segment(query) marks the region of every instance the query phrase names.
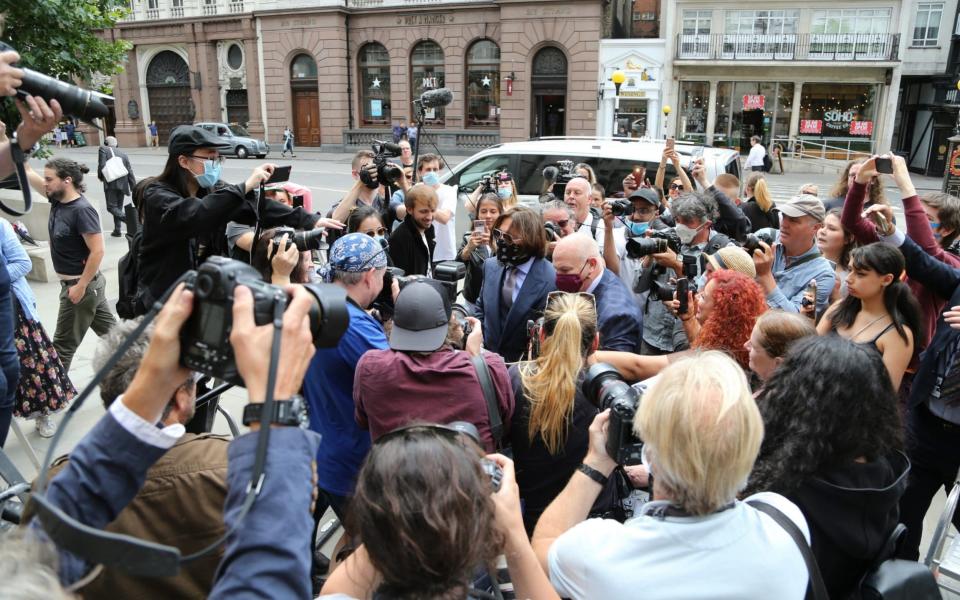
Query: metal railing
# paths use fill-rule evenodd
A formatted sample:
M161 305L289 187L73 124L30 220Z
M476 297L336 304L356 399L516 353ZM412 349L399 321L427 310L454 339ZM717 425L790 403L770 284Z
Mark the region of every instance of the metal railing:
M899 34L678 34L676 58L683 60L753 60L842 61L898 61Z
M843 162L868 158L875 153L876 143L871 139L849 138L816 138L818 139L781 137L773 139L771 147L778 144L782 147L781 157L805 160L838 161Z

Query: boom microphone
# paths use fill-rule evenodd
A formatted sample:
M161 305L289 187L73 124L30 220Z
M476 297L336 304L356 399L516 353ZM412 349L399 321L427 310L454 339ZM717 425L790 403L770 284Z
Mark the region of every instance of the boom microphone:
M424 108L434 108L446 106L452 103L454 97L452 91L446 88L439 88L441 89L432 90L425 92L421 95L418 101Z

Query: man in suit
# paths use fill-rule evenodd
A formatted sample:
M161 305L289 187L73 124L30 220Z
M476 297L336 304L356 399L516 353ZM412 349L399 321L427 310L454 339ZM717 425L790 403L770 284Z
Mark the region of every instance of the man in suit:
M527 323L540 317L545 307L548 293L555 290L556 271L546 258L546 233L539 213L527 207L515 207L499 217L493 227L493 236L497 243L497 256L489 258L484 263L484 282L477 300L477 316L483 326L483 336L486 348L503 356L506 362L515 362L522 357L527 348Z
M642 326L642 314L631 292L620 278L606 268L597 244L589 235L578 233L561 239L554 250L553 263L556 270L556 286L558 290L569 292L585 292L593 294L596 300L600 345L600 349L640 353Z
M115 237L122 237L121 226L123 220L123 207L124 197L132 194L132 191L136 184L136 180L129 160L126 154L117 149L118 142L114 136L108 136L105 140L105 144L99 148L98 167L97 174L98 178L103 184L107 210L114 218L114 229L110 236ZM111 181L106 180L103 173L104 165L115 156L121 158L124 166L127 171L127 175Z

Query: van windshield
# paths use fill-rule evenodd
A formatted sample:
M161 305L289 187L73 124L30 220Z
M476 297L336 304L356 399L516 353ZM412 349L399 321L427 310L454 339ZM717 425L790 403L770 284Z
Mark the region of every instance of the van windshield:
M543 192L544 181L542 175L543 167L554 165L561 160L571 160L575 164L583 162L591 166L595 173L598 183L604 187L606 197L611 197L617 192L623 192L623 178L632 173L639 173L641 178L653 185L659 163L646 161L632 161L624 159L555 155L543 155L539 156L522 156L518 176L519 194L530 196L540 196ZM667 164L665 172L664 186L668 186L677 173L672 164Z

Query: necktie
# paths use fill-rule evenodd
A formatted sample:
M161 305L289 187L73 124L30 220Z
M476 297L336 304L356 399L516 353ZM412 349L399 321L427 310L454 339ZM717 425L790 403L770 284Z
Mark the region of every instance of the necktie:
M516 281L517 269L513 267L508 267L505 271L504 280L501 292L501 301L504 307L508 309L512 306L514 289Z

